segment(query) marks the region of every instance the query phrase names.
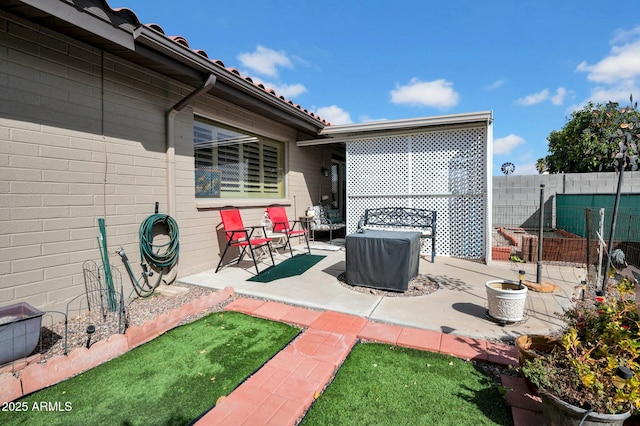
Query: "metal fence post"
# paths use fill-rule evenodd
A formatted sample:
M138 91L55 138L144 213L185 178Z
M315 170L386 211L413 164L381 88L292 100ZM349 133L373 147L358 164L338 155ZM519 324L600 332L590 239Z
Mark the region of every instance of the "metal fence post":
M591 230L592 226L591 217L591 211L589 208L585 208L585 227L586 249L586 254L585 265L587 265L587 272L590 263L591 247Z
M543 247L544 225L544 190L545 184L540 184L540 196L539 219L539 227L538 248L537 271L536 277L536 281L539 285L542 281L542 259Z
M610 233L607 248L606 246L607 253L607 257L606 264L604 269L603 280L602 285L600 289L597 293L599 295L604 295L606 291L606 285L608 277L608 271L611 264L611 253L613 249L614 237L616 225L616 220L618 212L622 185L623 181L624 163L620 169L617 186L616 197L614 203Z
M598 289L597 288L601 276L603 263L603 253L605 245L604 242L604 219L605 209L600 207L599 212L599 218L598 239L599 237L598 245L599 249L598 250L598 261L596 281L594 288Z

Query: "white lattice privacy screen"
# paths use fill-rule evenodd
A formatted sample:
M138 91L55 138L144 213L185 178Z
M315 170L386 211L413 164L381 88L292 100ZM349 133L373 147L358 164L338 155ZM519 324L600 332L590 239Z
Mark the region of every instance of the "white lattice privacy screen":
M487 167L487 126L432 131L407 135L383 136L351 140L346 143L347 185L347 232L354 232L365 209L383 207L404 207L423 208L437 211L436 254L475 259L485 258L487 235L488 172ZM423 241L422 254L429 254L431 250L430 241Z

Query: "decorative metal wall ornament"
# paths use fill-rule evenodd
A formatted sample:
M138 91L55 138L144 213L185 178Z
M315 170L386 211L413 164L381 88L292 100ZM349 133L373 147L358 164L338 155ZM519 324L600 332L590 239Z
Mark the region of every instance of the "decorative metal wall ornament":
M515 166L513 163L509 162L506 162L502 164L501 168L502 172L506 175L512 174L515 170Z

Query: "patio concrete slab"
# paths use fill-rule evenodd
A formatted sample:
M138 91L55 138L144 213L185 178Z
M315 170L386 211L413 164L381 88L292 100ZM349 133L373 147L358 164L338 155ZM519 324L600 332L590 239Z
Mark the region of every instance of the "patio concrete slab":
M381 301L383 297L366 294L360 294L354 297L354 292L341 286L337 280L337 276L345 270L344 251L331 252L323 250L311 253L327 256L304 274L267 283L252 282L246 280L256 274L251 261L243 261L236 265L230 265L220 270L217 274L212 270L182 278L178 282L219 289L225 286L232 286L237 294L282 302L314 309L331 310L367 317L371 314L375 306ZM277 256L277 263L283 260L282 256ZM264 263L259 270L265 268Z
M259 298L317 310L327 310L349 314L388 324L411 327L443 333L485 339L511 340L522 334L546 334L560 328L562 324L557 314L570 305L571 301L586 273L585 268L567 265L541 265L541 280L555 283L559 288L552 293L528 292L524 320L513 324L501 324L488 317L485 284L488 280L499 279L518 280L518 269L525 269L527 281L536 282L537 264L505 262L492 262L488 265L474 261L438 256L433 263L424 259L420 259L419 272L433 278L439 285L439 289L432 294L414 297L389 297L358 292L342 285L337 278L346 269L345 250L329 251L312 249L312 253L327 256L303 274L266 283L246 281L255 274L251 260L225 267L215 274L213 270L181 278L179 282L219 289L231 286L238 295ZM276 257L278 262L286 259L289 255ZM302 253L299 246L294 246L298 253Z
M537 268L535 264L517 264L510 262L493 262L489 265L465 260L441 257L436 259L435 265L421 259L419 272L428 276L437 282L441 288L429 295L410 298L384 297L369 318L375 320L415 327L485 339L511 339L523 334L545 334L558 329L562 325L556 313L562 312L563 308L569 306L576 287L584 277L584 269L571 266L542 266L542 281L551 281L558 285L559 289L552 293L540 293L529 290L526 301L524 320L516 324L503 325L487 316L487 301L485 283L490 280L497 279L518 280L518 270L521 268L527 271L526 278L530 281L536 282Z

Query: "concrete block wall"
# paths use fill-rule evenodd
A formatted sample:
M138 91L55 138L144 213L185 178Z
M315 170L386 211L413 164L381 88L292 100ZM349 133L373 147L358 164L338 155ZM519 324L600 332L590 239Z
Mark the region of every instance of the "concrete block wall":
M67 300L85 292L82 268L83 261L100 259L97 218L106 217L110 261L124 270L115 251L119 246L124 246L132 261L136 261L139 223L153 211L155 201L166 204L166 180L163 109L168 96L178 97L183 88L92 48L8 15L1 15L0 20L0 59L3 63L0 73L0 179L3 183L0 198L0 304L25 301L43 310L64 310Z
M131 285L116 249L124 247L135 274L140 272L138 231L141 222L153 212L155 203L159 203L160 213L167 213L168 187L165 123L165 111L193 90L178 83L98 50L0 11L0 195L0 306L25 301L42 310L64 310L69 299L84 293L83 261L100 259L98 217L106 218L108 251L111 263L122 271L125 296L131 293ZM180 255L178 277L214 268L221 250L215 231L220 222L216 208L198 208L195 198L193 148L193 121L195 113L282 141L286 146L287 192L291 218L302 213L311 199L310 190L313 172L307 165L319 170L317 149L304 149L295 147L296 131L208 95L185 109L176 117L176 217L180 230ZM253 200L245 204L244 217L246 224L258 224L268 200ZM293 211L291 196L295 196L298 212ZM231 205L234 200L219 200Z
M540 202L540 185L544 183L545 227L554 227L555 221L555 195L560 194L615 194L617 189L619 175L613 172L591 173L500 176L493 176L493 225L521 226L534 223L537 227L537 216L531 217L537 213ZM622 193L640 193L640 171L633 172L624 171Z

